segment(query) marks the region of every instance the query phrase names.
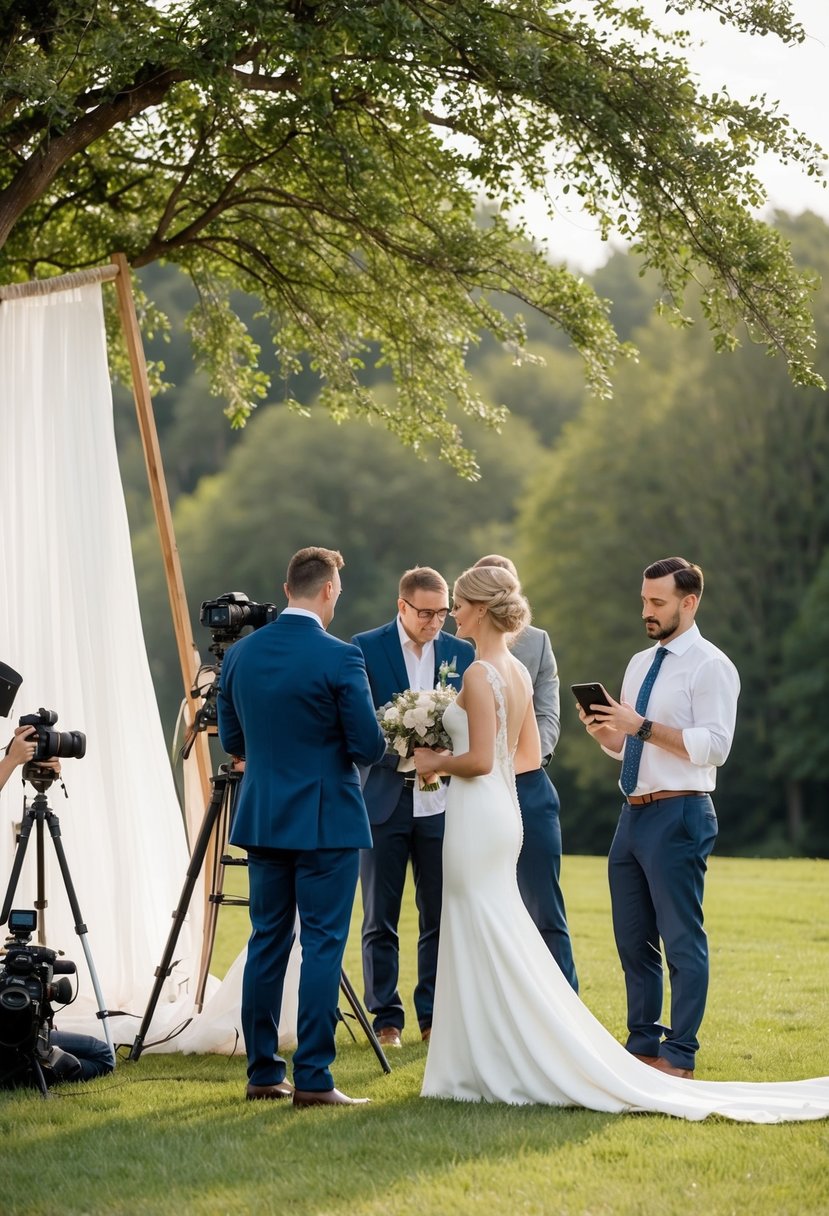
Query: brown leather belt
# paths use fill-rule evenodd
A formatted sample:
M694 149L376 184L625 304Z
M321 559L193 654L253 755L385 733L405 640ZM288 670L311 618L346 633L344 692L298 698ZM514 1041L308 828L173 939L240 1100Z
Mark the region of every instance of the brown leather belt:
M664 790L637 796L626 796L626 800L628 804L636 806L643 805L647 805L656 801L684 796L702 796L702 792L694 790Z

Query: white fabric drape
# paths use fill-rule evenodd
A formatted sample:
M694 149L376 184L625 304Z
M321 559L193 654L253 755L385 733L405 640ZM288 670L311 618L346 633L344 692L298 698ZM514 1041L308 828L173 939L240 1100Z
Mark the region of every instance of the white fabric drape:
M83 731L87 737L86 757L61 762L69 800L55 781L46 796L59 820L62 840L106 1007L136 1015L109 1020L114 1043L131 1043L143 1015L186 874L188 857L182 818L170 770L142 634L126 513L117 460L100 285L0 303L0 618L3 622L0 658L23 676L2 746L20 717L44 707L60 714L55 729ZM79 1000L57 1016L58 1027L102 1034L93 989L50 835L44 830L46 942L78 963ZM202 892L197 891L177 945L175 966L146 1039L146 1046L191 1017L201 936ZM167 1050L233 1051L240 1043L238 964L222 987L211 978L204 1012ZM24 788L15 774L0 795L0 882L5 893L15 853L15 826L22 818ZM13 907L32 908L36 892L36 833L33 828ZM35 791L27 784L24 790L30 804Z

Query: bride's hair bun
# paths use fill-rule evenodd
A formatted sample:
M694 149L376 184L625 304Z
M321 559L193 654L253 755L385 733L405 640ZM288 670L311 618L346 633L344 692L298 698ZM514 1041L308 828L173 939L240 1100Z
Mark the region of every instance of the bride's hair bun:
M495 627L502 632L512 634L518 633L530 623L531 613L529 605L521 590L520 581L509 570L499 566L477 566L465 571L454 583L454 592L456 597L485 607Z

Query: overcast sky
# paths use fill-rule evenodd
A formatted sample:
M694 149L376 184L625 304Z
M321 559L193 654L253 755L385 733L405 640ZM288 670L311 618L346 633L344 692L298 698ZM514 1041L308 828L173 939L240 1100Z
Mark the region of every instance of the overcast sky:
M752 95L766 93L770 101L777 100L794 125L829 152L829 0L791 0L795 16L808 34L803 45L786 47L771 35L762 38L743 35L711 18L694 14L670 21L665 17L663 0L642 0L644 8L665 28L688 27L702 44L686 57L704 93L726 85L732 97L746 102ZM609 247L598 238L590 218L564 209L564 199L557 200L558 211L554 222L547 217L543 201L530 199L522 212L534 237L544 238L552 255L588 272L607 261ZM810 209L829 219L829 187L824 190L795 166L782 166L771 157L761 162L759 175L768 190L770 206L796 214Z

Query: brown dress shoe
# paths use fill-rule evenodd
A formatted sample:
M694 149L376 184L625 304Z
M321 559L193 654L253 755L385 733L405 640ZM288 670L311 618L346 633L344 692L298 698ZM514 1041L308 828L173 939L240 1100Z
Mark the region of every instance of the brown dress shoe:
M402 1044L400 1032L398 1028L391 1026L387 1026L376 1031L378 1041L381 1047L388 1048L401 1048Z
M429 1042L431 1035L431 1026L422 1029L421 1034L421 1038L423 1042Z
M370 1103L370 1099L364 1098L351 1098L334 1088L328 1091L311 1091L293 1090L293 1107L298 1108L303 1108L324 1105L357 1105Z
M685 1079L694 1079L694 1071L689 1069L685 1069L672 1065L666 1058L659 1056L652 1066L659 1071L668 1075Z
M659 1056L652 1056L635 1053L631 1053L636 1059L645 1064L656 1067L659 1059Z
M292 1097L294 1092L293 1088L286 1080L272 1085L257 1085L248 1083L245 1096L247 1101L256 1100L278 1100Z

